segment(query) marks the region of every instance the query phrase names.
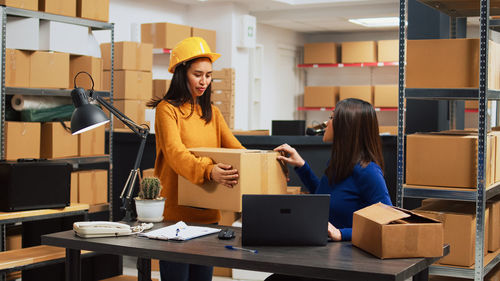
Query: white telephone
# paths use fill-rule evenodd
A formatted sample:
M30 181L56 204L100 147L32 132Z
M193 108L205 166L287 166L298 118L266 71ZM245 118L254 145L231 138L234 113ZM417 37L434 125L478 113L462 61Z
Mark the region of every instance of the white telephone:
M120 236L128 235L132 234L132 230L130 226L126 224L116 222L102 221L85 221L83 222L75 222L73 225L73 229L78 236L85 238L101 237Z

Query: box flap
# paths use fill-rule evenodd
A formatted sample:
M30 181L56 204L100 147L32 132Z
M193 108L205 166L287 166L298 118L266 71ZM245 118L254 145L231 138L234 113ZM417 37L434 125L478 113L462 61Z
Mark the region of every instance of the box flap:
M411 215L387 205L381 203L377 203L370 206L364 208L355 212L357 214L373 221L380 224L384 225L397 220L410 217Z

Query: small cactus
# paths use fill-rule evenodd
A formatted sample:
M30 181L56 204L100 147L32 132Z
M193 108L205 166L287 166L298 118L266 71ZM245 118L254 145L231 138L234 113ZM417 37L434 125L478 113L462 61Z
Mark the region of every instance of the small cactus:
M142 179L140 186L140 191L138 195L139 198L149 200L156 199L160 198L160 191L162 188L161 184L159 179L155 177L146 177Z

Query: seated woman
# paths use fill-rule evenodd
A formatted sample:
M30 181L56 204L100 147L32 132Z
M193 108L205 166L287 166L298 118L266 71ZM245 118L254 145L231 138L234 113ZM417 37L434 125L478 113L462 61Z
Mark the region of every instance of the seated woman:
M377 119L375 109L368 103L358 99L346 99L338 102L327 124L323 138L323 142L332 142L331 157L324 174L319 180L308 164L302 158L296 150L287 144L281 145L273 150L286 152L286 156L278 156L278 160L282 160L295 167L296 172L310 193L321 194L330 194L331 198L329 214L328 235L334 241L350 241L352 236L352 220L354 212L370 205L380 202L388 205L392 205L383 174L383 159ZM308 280L310 279L274 274L265 280Z

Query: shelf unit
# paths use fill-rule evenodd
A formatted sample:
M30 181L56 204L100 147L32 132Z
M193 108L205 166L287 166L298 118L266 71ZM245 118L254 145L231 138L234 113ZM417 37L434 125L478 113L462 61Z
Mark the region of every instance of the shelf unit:
M455 37L454 23L456 17L480 16L479 88L437 89L405 88L405 57L407 32L406 28L407 8L406 0L400 0L399 49L399 95L398 118L397 165L397 185L396 204L401 207L403 197L449 199L476 202L476 216L475 261L473 268L466 268L450 266L440 266L434 265L430 267L429 274L467 278L478 281L483 280L484 276L500 262L499 250L485 258L483 254L484 246L485 218L485 205L487 200L500 193L500 183L485 187L485 165L487 126L486 113L489 100L500 100L500 91L488 90L487 85L488 70L487 59L489 30L495 30L500 21L489 20L490 12L500 15L499 0L482 0L470 1L448 0L417 0L444 13L451 17L451 38ZM479 100L478 117L478 158L477 189L472 189L412 186L404 184L405 160L405 129L406 99L447 100Z
M50 96L71 97L71 89L45 89L23 88L5 87L5 70L6 39L7 16L13 16L31 18L35 18L88 27L92 30L109 30L111 34L111 88L110 92L96 92L104 97L108 97L113 104L113 79L114 75L113 71L114 57L114 24L110 23L65 16L46 13L3 6L0 6L1 26L0 32L1 36L1 49L2 66L0 94L0 159L5 159L5 117L6 95L25 95ZM88 165L92 166L99 165L107 165L108 173L108 194L112 195L112 145L113 141L111 132L109 135L109 155L85 157L78 157L59 159L52 159L48 161L62 161L71 163L74 170L84 170ZM0 226L0 251L5 251L6 235L5 220ZM112 196L109 196L109 207L100 209L106 209L112 219ZM37 220L46 218L48 216L36 216L29 220ZM113 131L113 118L110 118L110 132ZM5 274L0 274L0 280L5 280ZM21 219L13 219L13 222L19 222L24 221ZM70 212L63 215L73 214ZM53 216L60 216L60 214L56 214Z

